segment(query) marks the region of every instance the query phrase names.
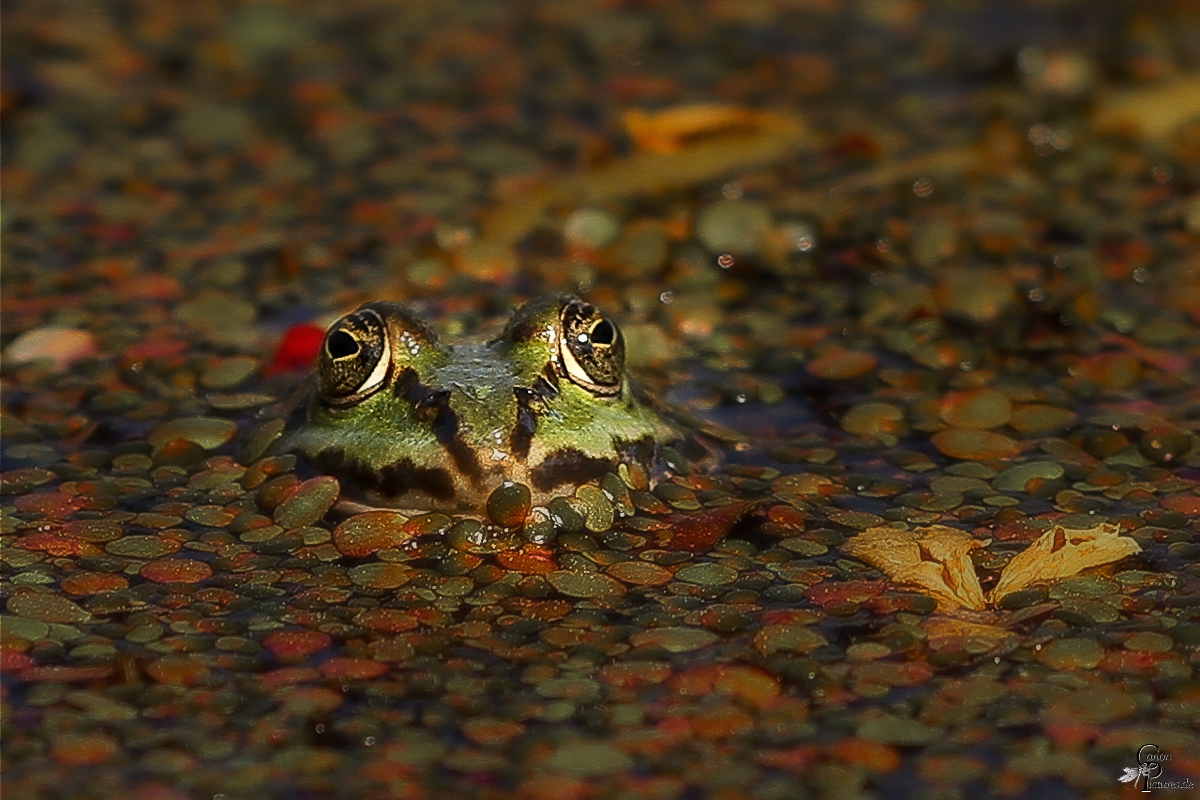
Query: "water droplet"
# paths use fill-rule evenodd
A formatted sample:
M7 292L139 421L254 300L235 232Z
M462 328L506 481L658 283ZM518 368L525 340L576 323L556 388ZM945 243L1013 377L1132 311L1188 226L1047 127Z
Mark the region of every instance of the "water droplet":
M816 242L816 232L811 224L801 221L794 221L782 225L780 231L794 252L809 252L815 248Z

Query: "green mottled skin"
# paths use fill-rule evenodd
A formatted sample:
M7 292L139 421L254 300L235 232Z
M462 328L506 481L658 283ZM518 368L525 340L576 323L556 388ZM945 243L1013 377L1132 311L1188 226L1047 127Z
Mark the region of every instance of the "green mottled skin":
M345 488L369 504L404 508L479 509L493 489L508 480L532 486L535 503L544 502L573 484L581 463L594 473L602 461L607 472L635 451L643 454L680 437L678 432L645 403L639 401L623 373L604 397L570 380L563 362L561 313L566 303L583 303L571 297L551 297L530 303L515 313L501 335L491 340L441 344L421 321L401 306L370 303L387 325L391 362L381 388L359 402L341 406L326 401L318 390L309 403L306 421L294 435L292 445L316 465L333 461L350 477L342 477ZM391 487L371 485L390 469L434 470L454 487L450 496L436 496L418 486ZM423 412L404 389L415 381L421 394L443 392L457 422L453 443L447 443L443 416L440 441L438 423L427 408ZM518 392L546 385L545 374L551 374L556 391L543 391L534 404L536 423L523 448L520 443ZM552 475L560 463L564 478Z

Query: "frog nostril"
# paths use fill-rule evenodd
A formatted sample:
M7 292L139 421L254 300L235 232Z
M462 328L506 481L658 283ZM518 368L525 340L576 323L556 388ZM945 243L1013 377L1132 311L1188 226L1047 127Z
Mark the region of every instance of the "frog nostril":
M332 358L336 359L348 357L358 354L360 347L358 341L349 334L344 331L339 330L334 332L328 337L326 347L329 354Z

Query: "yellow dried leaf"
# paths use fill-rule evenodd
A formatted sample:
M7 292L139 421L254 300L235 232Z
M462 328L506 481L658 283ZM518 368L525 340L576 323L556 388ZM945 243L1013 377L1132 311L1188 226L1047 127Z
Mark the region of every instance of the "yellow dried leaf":
M793 157L798 147L812 143L812 136L798 117L783 113L740 110L729 118L740 115L745 125L735 125L727 129L709 129L710 136L683 138L667 152L642 150L592 172L569 174L548 182L500 205L484 221L484 240L510 246L540 223L551 208L602 204L613 200L668 191L714 180L727 174ZM679 122L668 119L669 127Z
M1190 75L1174 81L1148 87L1138 87L1130 90L1109 92L1099 98L1094 115L1096 128L1107 129L1130 125L1151 139L1166 140L1180 125L1200 113L1200 76Z
M986 602L970 556L970 552L986 545L989 540L977 540L965 532L945 526L935 525L915 530L905 530L883 527L872 528L854 537L843 546L843 552L879 568L894 581L917 586L936 599L942 608L986 609Z
M1013 558L1004 569L999 581L990 594L989 602L996 603L1005 596L1032 585L1072 576L1087 568L1107 564L1142 550L1133 538L1120 536L1120 526L1102 524L1091 529L1067 529L1059 525L1046 532L1024 551Z
M623 113L623 121L627 131L639 149L647 152L664 153L673 152L681 148L686 138L725 132L737 128L751 129L760 125L766 116L763 112L741 107L715 104L695 104L672 107L655 111L632 109Z

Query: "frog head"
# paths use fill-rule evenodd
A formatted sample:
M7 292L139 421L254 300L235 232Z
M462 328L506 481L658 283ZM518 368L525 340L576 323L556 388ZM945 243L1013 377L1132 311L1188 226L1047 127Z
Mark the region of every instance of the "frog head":
M621 461L651 464L657 457L659 447L681 438L677 430L637 396L625 372L625 340L617 324L597 307L573 296L549 296L532 302L515 312L501 333L491 340L440 342L434 330L404 305L383 301L369 302L332 324L319 353L316 381L304 422L293 437L293 446L315 465L340 477L346 490L371 505L418 509L467 510L482 508L490 492L508 480L530 487L535 504L614 470Z

